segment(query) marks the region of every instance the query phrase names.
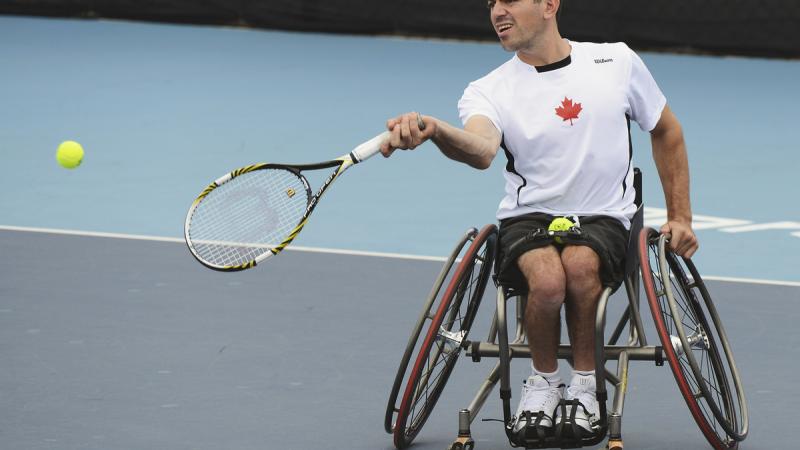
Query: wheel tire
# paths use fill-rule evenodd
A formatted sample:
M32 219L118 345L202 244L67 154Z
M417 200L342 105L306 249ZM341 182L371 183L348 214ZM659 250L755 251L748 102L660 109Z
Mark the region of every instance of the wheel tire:
M394 424L391 428L394 435L394 444L399 450L408 447L420 431L434 407L454 367L476 314L491 272L498 229L492 224L484 227L476 236L455 268L445 291L438 303L432 306L424 316L429 317L425 338L417 351L416 358L408 377ZM394 409L396 398L390 400L390 407ZM387 418L395 412L387 410Z
M432 311L436 310L441 302L441 297L444 293L442 286L449 282L454 271L456 262L460 259L468 244L473 241L478 232L477 228L471 228L462 236L442 268L433 286L410 336L394 380L386 409L384 425L385 431L389 434L393 434L395 416L399 409L397 399L401 387L407 376L408 364L415 350L420 343L419 337L423 328L433 317Z
M747 406L741 382L725 331L712 300L704 283L691 260L679 257L668 250L667 237L650 228L644 228L639 235L639 249L643 283L658 334L680 391L701 431L712 446L717 450L738 448L738 443L746 438L748 430L748 417Z

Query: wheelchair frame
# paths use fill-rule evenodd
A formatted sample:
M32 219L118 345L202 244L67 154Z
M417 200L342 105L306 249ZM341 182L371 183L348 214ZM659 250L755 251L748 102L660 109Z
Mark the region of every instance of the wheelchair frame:
M707 289L692 262L668 252L667 237L644 227L641 197L641 173L635 168L636 204L638 208L631 225L624 282L628 305L606 343L606 308L613 289L605 287L598 301L595 325L595 362L597 380L596 389L600 410L596 433L582 437L573 423L570 434L560 427L551 435L520 438L513 433L514 418L511 414L510 362L515 358L530 358L524 325L525 293L497 284L497 276L493 277L497 288L496 309L486 341L468 341L467 336L494 264L498 228L489 224L479 231L473 228L464 235L443 267L411 335L391 391L385 419L385 430L394 435L394 444L400 450L410 445L428 418L452 371L461 350L475 362L488 358L499 358L467 408L459 412L459 434L448 450L472 450L474 446L469 427L499 381L506 434L512 447L537 448L575 448L598 444L608 437L607 450L623 449L622 421L630 361L650 361L661 367L667 359L691 414L714 449L735 449L748 433L748 413L742 385L725 332ZM640 312L642 283L662 345L649 345ZM515 337L510 342L507 332L507 301L516 298ZM572 359L571 346L561 344L556 352L559 359ZM611 408L607 409L608 392L606 382L614 388ZM616 372L608 371L605 363L617 360ZM618 344L627 326L627 343ZM407 370L416 349L417 353L411 372ZM426 323L428 328L421 345L419 339ZM406 385L399 405L398 400L404 380ZM686 320L694 323L694 329L687 329Z

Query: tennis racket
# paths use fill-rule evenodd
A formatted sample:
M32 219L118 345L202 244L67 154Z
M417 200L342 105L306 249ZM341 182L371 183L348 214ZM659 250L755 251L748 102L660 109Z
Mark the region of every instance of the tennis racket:
M201 192L191 205L185 221L185 240L193 256L206 267L221 271L239 271L251 268L271 256L278 254L291 243L304 227L321 197L335 180L350 167L364 161L378 153L382 144L389 139L390 133L385 132L355 147L350 153L330 161L313 164L290 165L262 163L239 168L217 179ZM330 169L334 169L316 193L312 194L310 184L302 172Z

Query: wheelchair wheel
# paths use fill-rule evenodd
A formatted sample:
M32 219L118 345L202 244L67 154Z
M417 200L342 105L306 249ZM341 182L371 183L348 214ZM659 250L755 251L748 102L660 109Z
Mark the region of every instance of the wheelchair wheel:
M446 264L434 288L430 299L412 335L396 378L387 409L385 427L394 434L394 444L399 449L408 447L421 429L434 407L453 369L467 337L491 273L497 236L496 225L488 225L479 232L468 236L472 241L466 250L462 252L465 243L459 244L451 257L452 261L461 258L456 264ZM408 373L399 407L396 406L398 394L410 360L416 351L413 365ZM425 325L427 329L420 345L418 339ZM437 294L446 282L446 288L441 296Z
M463 253L470 242L474 239L478 232L477 228L471 228L463 235L446 261L441 270L426 301L421 314L413 329L393 383L389 398L385 416L384 428L387 433L392 434L395 420L395 416L398 411L397 398L401 387L406 378L408 364L412 355L419 344L419 336L426 323L432 320L433 314L441 302L442 286L450 281L455 263L462 258ZM438 305L434 309L434 301Z
M725 331L705 284L690 259L679 257L667 249L667 237L648 227L640 232L639 247L643 282L654 320L664 351L680 390L696 422L709 443L716 449L737 449L739 441L745 440L748 430L748 412L742 385Z

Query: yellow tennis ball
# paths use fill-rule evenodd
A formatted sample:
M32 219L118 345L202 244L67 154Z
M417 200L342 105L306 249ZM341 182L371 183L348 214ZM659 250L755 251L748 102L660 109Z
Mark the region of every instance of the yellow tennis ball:
M548 227L548 231L568 231L574 227L574 223L566 217L558 217L553 220Z
M63 167L69 169L73 169L77 167L81 164L84 155L84 151L82 147L79 143L72 141L63 141L58 147L56 154L57 163Z
M548 231L553 232L568 231L572 229L575 224L570 220L564 217L558 217L553 220L548 227ZM562 240L559 236L555 236L554 239L558 244L563 244Z

